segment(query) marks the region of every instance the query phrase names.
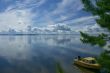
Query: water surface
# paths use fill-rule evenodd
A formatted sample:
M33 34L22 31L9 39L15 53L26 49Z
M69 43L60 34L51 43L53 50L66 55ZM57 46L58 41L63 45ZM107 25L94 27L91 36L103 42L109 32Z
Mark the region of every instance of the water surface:
M97 56L103 51L100 47L94 46L94 47L90 45L81 43L80 39L79 41L80 36L78 35L23 35L25 36L17 35L6 35L4 36L0 36L0 73L56 73L56 63L60 63L62 67L65 71L67 73L80 73L76 66L72 65L74 57L78 56L79 55L83 57L90 56Z

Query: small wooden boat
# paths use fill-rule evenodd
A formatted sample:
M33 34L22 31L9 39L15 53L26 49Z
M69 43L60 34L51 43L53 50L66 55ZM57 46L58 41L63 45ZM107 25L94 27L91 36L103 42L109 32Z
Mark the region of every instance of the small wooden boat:
M75 59L74 62L74 64L87 68L94 69L100 69L101 68L100 64L97 63L95 58L91 57L87 57L85 58Z

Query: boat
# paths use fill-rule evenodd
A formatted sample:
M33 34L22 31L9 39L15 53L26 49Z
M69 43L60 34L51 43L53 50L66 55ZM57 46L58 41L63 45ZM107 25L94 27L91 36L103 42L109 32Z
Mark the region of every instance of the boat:
M79 70L80 71L82 72L80 73L101 73L99 71L101 70L93 69L89 69L75 64L75 65Z
M101 65L97 63L96 59L92 57L88 57L84 58L78 58L74 59L74 64L87 68L92 69L100 69L101 67Z

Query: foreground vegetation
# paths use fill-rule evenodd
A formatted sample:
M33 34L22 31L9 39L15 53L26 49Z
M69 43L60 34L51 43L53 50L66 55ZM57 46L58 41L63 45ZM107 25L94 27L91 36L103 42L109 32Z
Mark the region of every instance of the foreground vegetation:
M109 34L103 33L101 33L96 36L89 36L91 35L86 33L80 32L82 37L81 36L81 41L84 43L89 43L93 45L97 45L101 47L103 47L107 46L108 50L110 47L110 45L107 44L110 44L110 0L82 0L82 4L83 3L85 8L84 9L89 12L93 14L93 16L98 16L98 18L96 20L97 24L103 29L107 30ZM106 69L106 73L110 73L110 51L109 53L106 49L106 52L103 53L99 56L98 61L102 66L104 69L105 71Z
M79 32L81 33L81 41L84 43L89 43L94 46L95 45L99 45L97 46L103 47L107 46L108 50L110 47L110 45L107 44L110 44L110 0L81 0L84 5L84 10L93 14L93 16L98 16L98 18L96 20L97 24L103 29L107 30L109 34L103 33L97 34L97 36L92 36L89 32L89 34L83 32ZM110 73L110 51L109 53L106 49L105 52L100 55L97 59L100 64L101 64L104 71L104 73ZM57 67L58 73L64 73L63 70L59 64Z

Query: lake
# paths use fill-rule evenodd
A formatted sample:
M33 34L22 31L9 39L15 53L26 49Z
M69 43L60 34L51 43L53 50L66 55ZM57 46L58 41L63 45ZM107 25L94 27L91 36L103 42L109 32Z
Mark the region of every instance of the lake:
M88 56L93 56L93 57L97 56L104 50L97 46L92 46L88 44L85 44L81 43L79 35L1 35L0 38L0 73L56 73L56 64L59 63L65 71L67 73L80 73L80 72L77 67L73 65L73 59L77 56L87 57Z

